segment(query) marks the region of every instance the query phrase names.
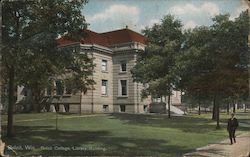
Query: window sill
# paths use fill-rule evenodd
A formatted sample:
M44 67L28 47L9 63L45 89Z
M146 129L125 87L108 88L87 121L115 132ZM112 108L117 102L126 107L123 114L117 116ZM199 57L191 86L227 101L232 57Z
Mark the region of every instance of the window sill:
M122 95L116 97L119 98L128 98L128 95L120 96Z
M126 71L120 71L119 74L126 74L128 72Z
M101 97L108 97L108 95L101 95Z
M100 72L104 73L108 73L108 71L101 70L103 71Z

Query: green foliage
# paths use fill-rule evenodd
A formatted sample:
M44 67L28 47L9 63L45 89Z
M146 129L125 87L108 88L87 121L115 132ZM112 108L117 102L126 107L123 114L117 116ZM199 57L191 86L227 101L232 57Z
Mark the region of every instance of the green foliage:
M2 19L3 27L2 31L3 37L1 50L3 71L2 70L5 83L9 82L8 87L9 91L8 95L8 137L13 136L13 110L15 102L14 97L15 86L22 85L31 89L33 98L33 110L39 112L41 108L39 102L43 93L44 88L48 85L50 79L64 73L68 65L64 64L67 59L66 54L58 50L56 38L66 33L73 39L77 40L87 26L84 17L81 13L82 7L88 1L84 0L71 1L65 0L55 0L53 1L47 0L29 1L31 0L15 1L6 1L8 0L2 2Z
M249 92L248 83L249 85L248 72L249 62L245 61L249 59L248 42L247 40L249 32L249 17L247 11L243 11L240 16L233 21L229 20L229 15L218 15L213 18L213 25L209 27L198 27L191 31L187 31L182 55L178 59L178 68L181 79L178 85L190 99L196 100L200 103L201 99L209 100L213 99L213 119L217 119L217 128L219 128L219 110L223 103L228 103L228 100L233 100L246 99L246 96Z
M219 95L223 98L247 92L247 88L246 87L248 83L247 74L247 68L250 65L246 61L249 55L247 47L247 39L249 28L249 18L246 11L233 21L229 21L229 15L219 15L213 18L214 24L209 27L198 27L190 31L190 30L185 33L185 39L183 53L178 59L179 73L181 77L181 81L179 85L187 94L195 96L202 95L207 96L215 94Z
M83 29L86 29L87 25L84 17L81 13L82 8L87 1L85 0L70 1L64 0L58 0L52 1L48 0L36 1L29 1L27 0L23 1L3 1L3 37L3 64L7 74L10 68L15 69L16 85L23 85L31 89L34 97L35 104L37 104L43 93L43 89L49 85L49 80L59 75L63 74L68 66L68 62L74 62L75 57L67 57L73 54L66 53L58 49L56 38L67 33L67 35L76 40L82 35ZM90 73L85 68L86 76ZM5 79L8 80L8 76L6 75ZM85 59L84 62L89 61Z
M74 93L79 92L79 91L85 93L90 89L93 89L93 86L95 83L92 77L90 76L92 76L95 65L93 62L94 59L93 56L92 56L86 52L85 53L81 53L78 51L72 51L71 54L72 59L68 59L72 62L69 62L66 70L68 75L64 78L66 88L70 91Z
M208 27L201 26L203 27L198 27L190 31L185 32L185 40L183 45L182 54L178 56L177 61L177 68L178 74L181 78L181 81L177 84L179 88L183 90L187 94L191 96L195 96L208 95L210 84L211 82L209 81L211 72L214 65L212 61L210 56L210 52L208 48L212 39L212 35Z
M247 75L247 66L248 68L250 63L246 62L246 57L247 59L249 55L248 48L248 42L247 40L249 28L249 19L247 11L245 11L234 21L230 21L228 15L223 15L217 16L213 19L214 23L211 28L214 35L213 41L211 47L212 56L214 59L214 75L216 79L215 85L218 90L222 91L223 96L234 95L240 91L236 89L241 81L243 86L246 86L248 78Z
M143 34L148 38L149 42L148 46L146 48L145 52L138 54L138 58L136 66L132 70L134 81L143 83L148 85L143 94L144 98L148 95L163 96L171 94L173 88L176 80L178 80L178 77L176 77L174 69L176 61L176 57L180 51L182 40L181 22L170 15L166 15L162 20L160 24L156 24L151 28L147 28L143 30Z

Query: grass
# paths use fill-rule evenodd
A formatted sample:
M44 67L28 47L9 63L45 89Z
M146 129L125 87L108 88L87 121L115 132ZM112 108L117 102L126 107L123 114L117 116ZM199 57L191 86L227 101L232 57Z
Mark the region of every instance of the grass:
M39 155L41 154L45 156L52 155L77 156L75 155L116 156L172 156L170 157L181 156L185 153L193 151L197 148L211 143L215 143L227 138L226 125L226 120L229 116L225 114L221 114L221 130L216 130L214 121L210 120L211 114L191 115L180 117L173 117L170 119L165 115L147 115L125 114L98 114L79 117L79 115L58 115L58 130L55 129L56 117L56 113L41 113L37 114L16 114L14 122L16 136L13 138L3 138L7 145L11 145L20 156ZM239 113L237 116L240 122L240 127L237 131L237 134L241 133L250 129L248 113ZM2 116L3 126L3 130L6 131L6 116ZM8 151L9 154L14 155L12 152Z

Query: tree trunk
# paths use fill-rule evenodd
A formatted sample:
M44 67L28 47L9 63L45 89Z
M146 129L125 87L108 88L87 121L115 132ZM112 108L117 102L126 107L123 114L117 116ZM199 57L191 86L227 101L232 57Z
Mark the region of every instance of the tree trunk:
M233 113L235 113L235 105L236 101L233 101Z
M38 93L36 93L35 96L34 100L35 100L34 104L35 108L35 112L40 113L40 107L39 102Z
M229 115L230 108L230 104L228 102L227 107L227 115Z
M200 101L199 99L198 106L198 115L202 114L201 113L200 105Z
M213 109L212 116L212 120L216 120L216 106L215 97L214 95L213 102Z
M201 108L200 103L200 90L198 90L198 115L202 114L201 113L201 109L200 106Z
M94 93L93 89L94 89L92 84L92 90L91 103L91 112L93 115L94 111L94 94L93 91Z
M192 110L192 104L189 104L189 111L191 114Z
M213 104L212 113L212 120L215 120L215 116L216 112L215 106Z
M220 127L219 121L220 111L220 106L218 102L216 105L217 110L216 108L216 123L217 121L216 129L219 129Z
M220 128L220 124L219 124L219 116L220 116L220 103L217 100L219 99L216 99L216 96L215 96L215 101L216 103L215 103L215 107L216 107L216 129L219 129ZM217 102L216 101L217 101Z
M171 118L170 107L170 100L171 92L168 97L168 118Z
M8 120L7 133L7 137L12 137L14 136L13 129L13 117L14 101L14 76L15 78L14 73L14 67L12 66L9 70L9 86L8 84L9 88L8 101L9 102L8 105Z
M40 113L41 109L40 111L40 106L39 102L40 96L39 90L35 88L36 89L31 90L33 91L33 103L32 107L33 105L32 110L35 112Z
M204 111L206 115L207 113L207 108L206 110L207 105L208 104L204 103Z
M91 89L91 112L93 115L94 111L94 85L92 85L90 91ZM92 75L92 80L93 78L93 73ZM86 94L86 91L83 93Z
M82 91L80 91L80 116L82 113Z

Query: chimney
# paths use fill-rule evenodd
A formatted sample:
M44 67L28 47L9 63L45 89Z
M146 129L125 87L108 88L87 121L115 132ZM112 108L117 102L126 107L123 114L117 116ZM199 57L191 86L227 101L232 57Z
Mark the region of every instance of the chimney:
M125 28L128 29L128 25L126 25Z

